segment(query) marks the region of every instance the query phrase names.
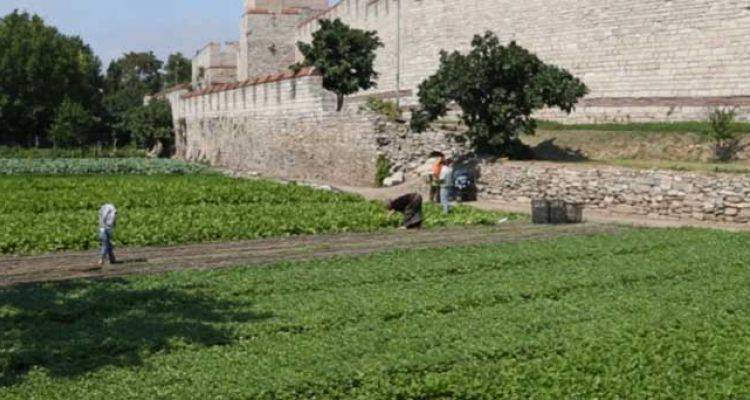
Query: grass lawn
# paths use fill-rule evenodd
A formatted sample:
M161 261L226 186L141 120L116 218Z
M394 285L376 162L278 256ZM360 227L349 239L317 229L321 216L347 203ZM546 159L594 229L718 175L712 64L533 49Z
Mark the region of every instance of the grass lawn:
M616 132L647 133L702 133L707 131L710 127L708 122L702 121L664 122L642 123L610 123L588 124L566 124L550 121L539 121L538 127L542 130L553 131L593 131ZM731 125L736 133L750 133L750 122L736 122Z
M498 399L502 398L739 399L750 397L750 246L750 235L700 230L625 230L614 236L576 237L493 246L400 252L357 258L205 272L185 272L108 281L87 281L0 289L0 399Z
M678 161L656 160L620 159L622 160L612 160L597 162L593 162L594 164L598 163L640 169L662 169L678 171L706 172L715 173L724 173L743 174L750 173L750 164L743 162L715 163L716 162L696 162Z
M399 226L398 217L389 218L383 206L352 195L314 190L306 187L269 182L234 179L215 174L173 175L102 175L58 176L16 175L4 176L0 175L0 192L4 198L0 205L0 254L26 254L58 250L83 250L97 247L98 208L106 202L113 202L120 211L115 243L119 246L147 246L260 238L266 237L329 232L370 231ZM484 212L461 206L451 216L443 216L436 205L426 205L427 226L475 224L493 224L504 214ZM150 165L143 171L170 169L174 166Z

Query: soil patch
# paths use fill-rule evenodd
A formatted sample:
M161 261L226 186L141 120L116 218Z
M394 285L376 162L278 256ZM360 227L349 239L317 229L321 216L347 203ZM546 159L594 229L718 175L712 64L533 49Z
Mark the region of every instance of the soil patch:
M116 252L122 263L95 270L96 252L70 252L31 257L0 257L0 287L24 283L67 280L86 278L103 278L142 274L150 274L189 269L207 269L224 268L242 265L262 265L282 262L363 255L392 250L404 250L516 242L526 240L543 240L560 236L614 233L619 229L611 225L587 224L560 226L533 226L526 223L518 222L491 227L433 229L418 231L385 231L374 233L366 233L306 236L225 243L213 243L151 248L134 248L120 249Z

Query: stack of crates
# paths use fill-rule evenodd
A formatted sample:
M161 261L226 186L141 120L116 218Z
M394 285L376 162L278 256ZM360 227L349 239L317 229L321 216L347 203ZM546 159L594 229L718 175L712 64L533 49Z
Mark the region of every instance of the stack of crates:
M531 201L532 215L532 222L535 224L564 224L581 223L583 220L583 211L584 205L581 203L568 202L557 199L547 200L549 199L535 199Z

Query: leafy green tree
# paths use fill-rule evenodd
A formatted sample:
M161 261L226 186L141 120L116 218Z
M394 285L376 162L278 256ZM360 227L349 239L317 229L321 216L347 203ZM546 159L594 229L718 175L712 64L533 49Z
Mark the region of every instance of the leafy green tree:
M68 98L93 114L101 114L101 89L103 85L100 61L80 38L63 35L54 28L46 25L41 17L23 12L14 11L0 19L0 142L21 145L42 145L48 142L47 134L57 111L64 99Z
M165 152L169 152L174 145L174 135L171 108L168 102L164 100L153 99L148 104L129 110L126 115L123 122L123 128L131 132L133 138L138 146L145 149L150 149L160 144Z
M106 79L104 104L107 112L106 121L111 129L111 141L115 146L129 142L132 134L126 125L126 119L131 110L138 109L143 106L143 100L145 96L159 91L162 87L162 77L161 70L163 63L151 52L144 52L140 53L130 52L111 62L107 70Z
M545 64L535 55L513 42L506 46L501 45L497 37L489 31L482 36L476 35L471 43L472 47L468 54L441 52L439 70L419 85L419 98L421 106L413 112L412 127L415 131L424 131L428 123L447 114L450 103L455 102L462 110L461 118L469 129L467 135L476 149L481 152L495 153L499 152L514 156L520 147L519 134L533 134L536 128L536 122L531 116L534 111L547 107L558 107L569 114L579 99L587 94L588 89L581 81L565 70L553 65Z
M174 86L180 84L190 83L192 78L192 61L186 58L183 54L178 52L169 56L166 64L164 68L164 76L165 86L168 87Z
M78 103L66 98L61 104L57 111L53 122L50 128L50 138L54 147L79 147L88 142L96 127L97 123L95 119L88 110Z
M337 94L337 111L342 109L345 96L361 90L366 90L376 86L375 80L378 76L374 69L374 61L376 57L376 50L383 45L375 31L366 31L352 28L345 24L339 19L332 20L319 20L320 29L313 34L312 44L298 42L298 48L305 58L304 62L291 66L296 70L311 65L323 74L323 87Z
M162 78L161 69L164 64L153 52L128 52L118 59L111 62L107 70L106 83L107 90L111 91L115 91L124 87L135 85L142 86L145 94L154 93L162 89Z

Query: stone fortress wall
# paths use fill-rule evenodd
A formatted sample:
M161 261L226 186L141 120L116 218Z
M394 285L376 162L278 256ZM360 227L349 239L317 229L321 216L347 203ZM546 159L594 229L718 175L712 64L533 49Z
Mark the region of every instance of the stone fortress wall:
M539 116L573 122L679 120L704 119L708 105L740 106L742 119L750 119L750 3L746 0L666 0L662 1L562 0L402 0L401 77L400 94L407 106L415 103L417 85L436 69L440 49L466 50L472 35L492 28L504 41L515 40L549 62L560 64L582 78L592 91L570 118L547 109ZM321 0L296 0L292 9L278 0L248 1L238 53L236 81L207 86L201 89L178 88L163 95L172 103L179 156L234 170L284 178L354 185L372 185L377 157L382 154L406 169L418 166L430 151L454 146L444 132L413 135L355 107L341 113L335 112L335 96L321 88L322 78L308 68L297 74L280 71L299 58L293 43L309 40L319 18L339 18L356 27L377 30L386 47L378 53L379 88L347 99L351 105L373 94L387 99L396 97L396 0L342 0L339 5L323 12ZM487 165L483 195L513 201L543 194L563 195L601 209L635 214L741 222L750 221L750 184L744 178L666 172L645 172L622 169L599 170L536 166L522 167Z
M192 61L192 82L194 87L199 88L211 86L217 84L221 84L233 82L237 81L238 42L228 42L223 45L220 43L210 43L196 53Z
M534 52L543 60L567 68L589 86L591 93L570 117L550 109L542 112L540 117L568 122L635 121L669 121L704 119L709 106L735 106L741 108L741 118L750 120L750 3L746 0L491 0L401 0L401 87L407 105L415 103L417 86L437 68L440 49L467 51L472 36L488 30L494 31L504 43L513 40ZM337 6L300 24L297 33L297 40L309 41L319 18L338 18L355 27L377 31L386 45L378 54L379 87L371 92L393 98L396 92L396 40L397 0L342 0Z
M295 63L295 53L296 49L295 32L299 23L306 18L320 12L320 8L290 8L278 9L273 7L269 8L260 8L248 5L242 19L242 30L239 47L237 76L239 81L242 81L266 74L287 70L291 64ZM295 3L302 3L301 0Z
M207 162L214 166L240 171L252 171L263 175L313 181L317 180L345 184L371 185L374 180L377 151L376 133L378 129L377 117L352 112L340 113L336 111L336 96L321 87L322 78L309 69L304 69L298 73L280 73L240 83L220 85L198 91L177 90L166 95L173 104L173 115L177 127L176 138L178 156L191 161Z

